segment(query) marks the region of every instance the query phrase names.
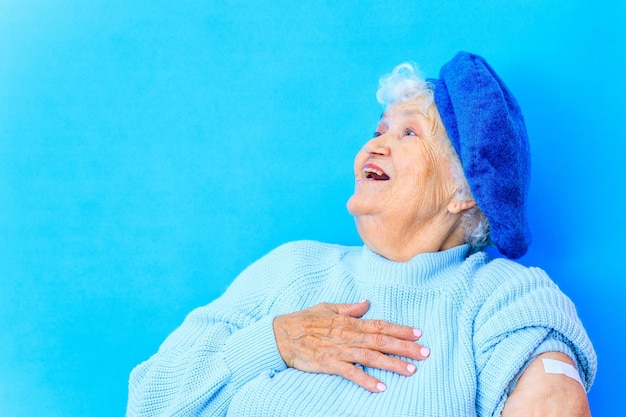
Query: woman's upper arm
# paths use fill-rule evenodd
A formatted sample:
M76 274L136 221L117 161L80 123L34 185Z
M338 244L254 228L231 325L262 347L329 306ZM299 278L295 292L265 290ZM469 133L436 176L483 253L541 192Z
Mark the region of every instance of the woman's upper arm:
M515 417L522 416L527 417L542 416L587 417L591 415L585 390L579 381L563 374L546 373L542 359L554 359L574 366L573 360L561 352L548 352L537 356L520 377L514 389L507 399L501 417Z

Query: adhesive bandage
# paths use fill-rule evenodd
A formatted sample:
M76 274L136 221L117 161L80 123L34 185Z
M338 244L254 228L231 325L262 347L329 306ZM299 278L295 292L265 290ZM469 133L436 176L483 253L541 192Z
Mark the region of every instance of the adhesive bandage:
M581 380L580 376L577 370L571 365L561 361L557 360L550 359L546 359L542 358L543 363L545 372L549 374L562 374L567 376L579 382L584 390L584 385Z

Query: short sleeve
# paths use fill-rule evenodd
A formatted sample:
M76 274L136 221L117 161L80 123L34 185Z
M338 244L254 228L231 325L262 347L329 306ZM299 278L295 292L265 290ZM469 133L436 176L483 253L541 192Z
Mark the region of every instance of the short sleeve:
M562 293L543 271L537 268L526 268L510 261L502 260L499 268L486 271L492 284L474 323L474 347L477 377L477 411L479 416L491 416L498 415L510 391L511 387L532 358L543 352L556 350L570 355L577 365L586 389L590 387L596 373L596 356L590 341L570 299Z
M580 369L580 364L578 364L573 350L556 332L550 332L548 335L531 354L524 364L511 381L508 386L505 393L496 409L496 415L500 415L506 400L511 394L515 388L519 379L531 363L541 354L549 352L559 352L564 354L573 360L576 365L576 369Z

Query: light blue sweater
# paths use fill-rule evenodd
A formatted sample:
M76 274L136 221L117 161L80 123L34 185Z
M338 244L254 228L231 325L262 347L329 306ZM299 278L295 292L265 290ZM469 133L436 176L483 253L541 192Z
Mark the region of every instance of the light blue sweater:
M281 246L247 268L217 300L190 313L181 326L169 336L154 356L134 369L129 382L128 416L299 416L421 416L498 416L519 374L534 356L546 351L561 351L574 359L586 389L590 388L596 372L596 355L572 303L540 269L524 267L506 259L492 259L482 251L467 257L467 244L442 252L422 254L405 263L391 262L364 247L346 247L302 240ZM408 377L376 369L365 368L388 386L384 393L372 393L338 376L302 372L286 366L277 350L272 324L274 317L308 308L321 302L351 303L370 300L370 309L363 318L376 318L421 329L424 333L419 343L431 348L431 356L423 361L413 361L418 370L415 375Z

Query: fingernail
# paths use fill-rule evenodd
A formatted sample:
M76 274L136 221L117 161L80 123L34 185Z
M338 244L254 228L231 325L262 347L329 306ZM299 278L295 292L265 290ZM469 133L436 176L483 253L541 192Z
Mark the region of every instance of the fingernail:
M422 331L418 329L415 329L413 330L415 337L420 338L422 335Z
M407 366L407 370L412 374L416 371L416 366L412 364L408 364Z
M385 391L387 387L386 388L385 384L379 382L376 387L377 388L379 392L381 392Z
M425 357L428 357L430 353L430 349L426 348L427 347L422 347L420 350L421 355Z
M361 301L360 300L359 304L366 303L367 301L367 299L365 299Z

